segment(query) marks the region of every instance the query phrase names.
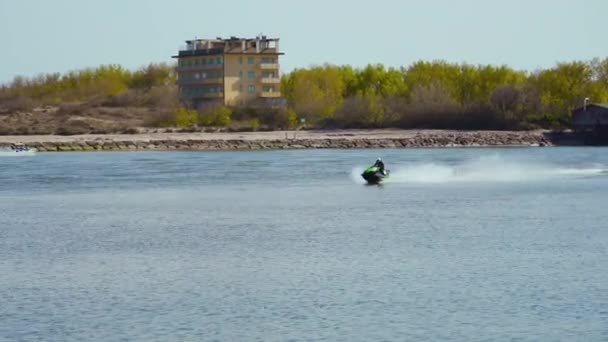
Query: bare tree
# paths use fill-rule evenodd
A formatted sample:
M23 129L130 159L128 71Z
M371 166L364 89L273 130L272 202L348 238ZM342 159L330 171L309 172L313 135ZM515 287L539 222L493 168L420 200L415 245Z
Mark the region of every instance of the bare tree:
M516 110L519 102L520 94L519 90L515 86L511 85L503 85L496 88L492 93L490 99L492 105L501 112L504 117L507 118L512 117Z
M342 104L338 109L335 116L336 121L347 127L352 127L361 128L369 126L370 108L370 103L369 99L359 96L354 96L345 99Z
M406 127L425 127L440 128L451 127L457 119L461 111L461 109L457 102L453 99L443 85L438 82L434 82L426 86L415 86L412 90L408 107L402 118L402 125Z

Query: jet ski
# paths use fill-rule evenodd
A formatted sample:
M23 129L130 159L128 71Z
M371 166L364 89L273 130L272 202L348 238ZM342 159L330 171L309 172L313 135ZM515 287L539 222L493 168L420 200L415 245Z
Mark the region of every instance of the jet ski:
M37 152L37 149L29 147L21 143L16 143L11 146L11 148L14 152L19 153L32 153Z
M21 149L15 149L14 152L19 153L33 153L37 152L37 149L33 148L25 148Z
M367 182L369 184L378 184L384 180L384 178L388 177L389 175L389 170L385 170L384 174L380 171L380 167L376 166L371 166L365 170L361 175Z

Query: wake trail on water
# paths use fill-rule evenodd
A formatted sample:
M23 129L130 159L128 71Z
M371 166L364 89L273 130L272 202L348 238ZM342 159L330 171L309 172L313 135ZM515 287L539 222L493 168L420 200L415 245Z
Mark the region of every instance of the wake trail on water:
M453 163L437 162L416 162L409 164L398 164L391 167L387 166L390 171L390 175L383 183L445 183L468 182L520 182L544 180L553 178L576 177L588 177L604 175L608 176L608 167L601 165L594 165L590 167L567 167L538 161L509 159L498 156L482 157ZM361 174L364 169L356 167L351 173L351 177L355 182L364 184Z
M18 157L31 156L35 155L35 152L20 152L18 153L14 151L4 151L0 150L0 157Z

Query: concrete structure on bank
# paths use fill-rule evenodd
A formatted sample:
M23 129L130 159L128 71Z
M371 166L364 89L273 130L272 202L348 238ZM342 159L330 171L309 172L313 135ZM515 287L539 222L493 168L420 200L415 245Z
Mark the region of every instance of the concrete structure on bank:
M215 39L201 39L187 40L185 45L174 58L178 58L178 84L181 100L197 108L203 106L211 104L238 105L248 104L279 105L285 102L281 97L279 70L279 56L285 54L279 51L279 39L261 35L254 38L244 38L232 37L225 39L219 37Z
M573 110L572 111L572 126L575 131L595 131L595 132L608 130L608 104L587 103L587 99L584 105Z

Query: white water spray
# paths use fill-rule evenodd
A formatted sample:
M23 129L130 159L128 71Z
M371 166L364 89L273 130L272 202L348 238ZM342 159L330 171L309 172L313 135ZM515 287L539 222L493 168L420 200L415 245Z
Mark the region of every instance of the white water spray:
M506 159L499 156L486 156L454 163L417 162L405 165L395 165L390 168L390 177L386 179L384 183L444 183L467 182L521 182L568 177L596 176L604 174L608 175L608 168L602 166L586 167L570 167L566 168L560 165L527 160ZM360 175L363 168L357 168L351 173L351 177L358 182L364 182Z
M16 152L12 150L0 149L0 157L18 157L29 156L33 156L37 153L36 152L24 151L20 152Z

